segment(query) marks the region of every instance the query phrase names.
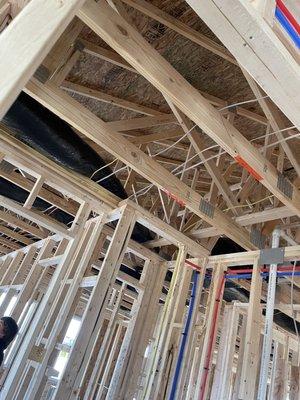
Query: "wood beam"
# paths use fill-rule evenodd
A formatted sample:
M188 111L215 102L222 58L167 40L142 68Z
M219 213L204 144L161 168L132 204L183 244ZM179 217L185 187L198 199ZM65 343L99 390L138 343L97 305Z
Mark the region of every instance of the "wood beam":
M103 38L110 46L116 50L132 65L139 71L159 90L169 96L176 106L182 111L229 154L255 175L260 181L269 190L282 202L293 210L300 217L300 193L294 186L292 200L285 196L278 188L277 184L279 176L275 167L263 157L259 151L228 121L216 110L155 50L146 42L138 32L134 29L103 0L96 4L92 0L88 0L78 13L79 17L93 30Z
M237 0L229 0L225 2L222 0L187 0L187 2L208 26L232 53L237 60L266 92L274 102L284 113L297 128L300 129L300 68L297 62L269 25L262 17L257 9L255 9L249 1Z
M159 22L166 26L195 43L217 55L233 64L237 65L236 60L230 55L226 49L204 35L183 23L178 19L173 17L157 7L156 7L150 3L143 0L122 0L123 2L136 9L142 13Z
M1 87L0 106L0 118L3 117L22 89L41 63L53 45L62 33L77 11L81 7L85 0L69 0L62 2L58 2L55 0L32 0L20 13L3 32L0 37L0 59L5 60L0 66Z
M162 115L162 113L149 107L144 106L139 104L113 96L99 90L95 90L81 85L70 82L64 82L61 87L66 90L83 96L89 98L93 99L119 107L139 113L151 116Z
M236 222L243 226L248 226L268 221L271 221L292 216L293 214L288 207L284 206L280 206L282 207L274 208L258 212L242 215L235 218ZM189 232L189 236L194 239L201 239L216 236L220 234L219 228L211 227L207 227L209 228L204 228L192 230ZM147 243L147 248L153 248L162 246L170 244L166 239L159 239L151 241Z
M34 243L34 241L19 233L3 225L0 225L0 232L9 237L17 241L27 245Z
M176 120L173 114L163 114L156 116L143 117L130 119L128 120L124 120L109 122L107 124L111 129L116 131L121 132L138 129L142 129L151 127L169 124L176 123Z
M234 208L239 205L234 195L230 189L226 181L214 160L206 160L212 157L212 152L207 151L203 154L206 147L201 138L199 132L197 132L193 129L193 125L188 119L172 102L167 96L166 99L175 116L182 128L185 133L188 134L188 137L191 143L199 157L203 162L205 167L210 175L219 192L223 197L228 207L232 209L234 214L238 215L238 209Z
M289 143L283 140L284 136L282 132L279 131L287 128L281 116L275 106L270 99L264 98L265 94L260 88L254 80L247 72L242 69L245 77L251 89L258 100L259 103L266 116L270 122L270 124L274 132L277 132L275 135L279 141L281 141L280 145L283 149L285 153L295 170L298 176L300 176L300 166L299 161L295 155ZM291 132L290 130L285 133Z
M81 40L85 47L84 50L86 53L96 57L104 60L120 67L139 74L140 73L136 70L122 58L119 54L114 51L108 50L104 48L93 43L89 42L85 40ZM264 125L268 125L268 120L263 116L254 112L248 110L240 106L236 106L234 109L237 115L244 117L250 120L258 123ZM223 108L231 105L226 101L210 94L200 90L199 92L213 105L217 107ZM222 112L229 111L227 110L223 110Z
M139 73L129 64L117 53L113 51L104 48L86 40L81 39L80 43L81 42L84 46L84 50L83 51L88 54L103 60L114 64L120 67L128 70L135 73Z
M103 148L117 157L123 162L160 188L168 192L169 194L185 204L190 210L198 215L209 223L216 226L227 235L247 249L253 249L254 247L250 240L249 232L239 226L226 215L216 208L212 217L203 212L199 207L202 197L161 166L151 158L147 156L139 149L124 138L120 136L116 141L116 134L110 129L108 124L105 123L61 90L49 83L44 85L34 79L26 86L26 92L76 129L91 139Z

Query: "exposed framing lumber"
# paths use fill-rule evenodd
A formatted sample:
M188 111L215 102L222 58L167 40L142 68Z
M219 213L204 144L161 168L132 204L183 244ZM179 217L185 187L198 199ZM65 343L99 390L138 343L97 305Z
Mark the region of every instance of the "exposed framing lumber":
M112 63L115 65L119 66L128 70L135 73L139 73L129 64L117 53L113 51L109 50L106 49L91 42L82 39L81 42L84 46L84 52L108 62Z
M14 201L4 197L4 196L0 195L0 201L2 206L13 212L42 226L51 231L63 235L61 236L70 237L73 235L64 227L64 225L57 222L52 219L46 217L31 210L27 209Z
M253 7L251 3L241 0L230 0L225 3L221 0L187 0L188 4L193 8L200 17L214 32L232 53L236 59L248 72L266 92L298 129L300 128L300 114L299 110L300 98L300 78L299 66L296 61L257 10Z
M294 186L292 199L288 199L277 187L278 173L275 167L263 157L257 149L248 142L243 135L224 118L167 62L120 16L103 1L96 4L92 0L88 0L77 14L86 24L103 38L111 47L115 49L150 81L158 89L170 97L176 106L201 128L229 154L234 158L238 158L259 178L261 183L281 201L293 210L296 214L300 216L300 193ZM151 65L148 60L152 60Z
M99 208L103 210L103 207L110 211L112 207L117 207L119 200L116 196L104 189L88 178L68 170L55 163L39 153L20 142L7 133L7 129L2 126L0 128L1 135L0 137L1 147L6 154L5 159L10 162L19 167L26 172L27 168L30 173L34 169L34 165L39 165L39 173L45 178L45 182L59 191L66 194L71 193L75 201L81 202L86 199L92 204L95 211ZM40 192L41 197L60 208L65 209L62 203L57 203L57 199L45 194L42 189ZM27 190L32 188L26 188L23 180L15 180L15 183ZM74 207L67 211L72 214Z
M98 100L102 102L107 103L129 110L139 113L151 116L162 115L162 113L151 108L126 100L110 95L102 91L98 90L91 89L81 85L70 82L63 82L62 88L68 91L90 98Z
M260 304L262 281L260 274L260 266L257 258L253 267L253 273L251 283L251 288L245 336L245 344L243 360L243 366L240 380L239 397L251 400L255 400L256 376L259 359L260 329L262 317L261 313Z
M284 137L283 133L278 131L286 128L285 124L282 118L273 103L268 99L264 98L265 94L259 87L252 77L245 71L242 70L244 75L248 82L251 89L258 100L259 103L266 116L270 122L270 124L274 132L278 132L274 135L281 141L280 145L283 149L285 153L295 170L298 176L300 176L300 165L293 152L293 150L288 142L282 141Z
M237 225L228 217L217 209L215 209L213 218L209 217L199 209L199 205L202 198L199 194L192 190L186 185L173 175L167 171L151 158L147 156L140 150L125 139L119 136L117 142L115 133L102 121L93 114L67 95L49 83L44 85L33 79L26 87L26 92L42 103L45 106L102 147L117 157L147 179L154 183L160 188L167 191L177 198L183 201L190 210L198 215L210 224L216 224L227 235L249 250L255 248L249 239L249 232ZM128 149L124 154L124 148Z
M2 118L19 93L41 63L55 42L59 37L73 17L77 10L81 7L85 0L68 0L61 3L54 0L50 0L46 2L42 0L32 0L20 13L17 19L13 20L11 24L5 29L0 38L0 45L1 51L0 58L7 61L1 64L0 74L1 78L0 118ZM32 36L38 39L32 41ZM14 51L10 50L14 47Z
M157 21L161 23L178 33L204 48L219 56L233 64L237 64L236 60L221 46L192 28L183 23L179 20L169 15L162 10L156 7L150 3L143 0L121 0L125 3Z
M67 200L55 194L44 188L41 188L39 192L39 197L72 215L76 214L78 206L75 202L71 200ZM18 186L30 192L34 186L33 182L19 174L13 172L11 173L6 173L0 169L0 175L4 178Z
M177 107L166 97L166 99L175 116L185 133L188 134L188 137L191 143L199 157L204 163L204 165L211 177L219 192L223 197L228 207L232 209L234 214L239 214L235 207L239 205L228 185L225 179L221 173L219 169L214 160L210 160L206 161L206 159L211 157L213 153L206 151L204 155L205 146L198 133L193 130L193 125Z
M85 40L80 40L85 46L84 51L87 53L111 63L118 66L126 69L132 72L139 74L140 73L136 70L129 64L117 53L113 51L105 49L92 43ZM241 106L237 106L235 109L236 114L263 125L267 125L268 121L265 117L261 115L246 109ZM231 108L226 109L226 107L231 105L228 102L210 94L203 91L199 92L213 105L221 108L225 108L222 112L227 112Z

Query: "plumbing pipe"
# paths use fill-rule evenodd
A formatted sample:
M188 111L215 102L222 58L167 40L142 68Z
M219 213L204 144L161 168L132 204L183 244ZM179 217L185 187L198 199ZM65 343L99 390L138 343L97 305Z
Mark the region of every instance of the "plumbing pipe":
M276 4L278 8L286 18L293 27L298 34L300 35L300 26L299 24L292 14L285 5L282 0L277 0L276 3L278 4Z
M195 271L193 272L192 283L193 283L188 313L183 333L178 356L174 375L172 383L171 390L169 397L169 400L174 400L176 395L177 388L181 372L184 354L189 333L190 326L192 318L194 308L195 304L195 299L198 282L199 272Z
M300 48L300 36L294 28L290 23L286 17L278 7L276 7L275 14L275 16L276 18L287 33L298 48Z

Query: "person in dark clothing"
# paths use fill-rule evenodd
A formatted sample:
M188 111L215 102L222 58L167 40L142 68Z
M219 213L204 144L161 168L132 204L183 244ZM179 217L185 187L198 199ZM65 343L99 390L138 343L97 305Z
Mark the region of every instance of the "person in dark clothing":
M0 320L0 367L2 363L4 356L4 351L14 339L18 332L18 326L16 322L13 318L9 317L1 317Z

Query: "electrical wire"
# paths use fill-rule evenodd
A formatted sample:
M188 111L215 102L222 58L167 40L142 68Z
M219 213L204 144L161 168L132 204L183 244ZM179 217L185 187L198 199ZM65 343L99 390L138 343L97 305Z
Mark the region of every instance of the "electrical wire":
M152 158L163 153L167 151L173 147L185 138L197 125L196 124L187 132L183 134L185 135L183 135L175 142L170 145L166 148L160 151L155 154L151 155Z
M181 168L186 172L199 166L206 162L218 157L226 153L227 152L223 151L217 154L212 156L193 165L187 168L186 169L186 165L195 158L199 156L199 152L191 157L192 158L187 159L181 164L173 169L170 173L173 173L178 170L180 170L174 175L176 176L182 173ZM149 156L153 158L158 155L162 154L175 146L187 136L197 125L196 123L190 130L183 135L175 142L170 145L166 148L152 155L151 154L148 147ZM223 111L223 110L232 108L240 105L247 104L263 99L270 97L266 95L262 97L231 104L221 108L217 111ZM135 197L136 201L138 197L142 195L147 193L155 184L149 184L149 185L132 194L129 198ZM295 126L291 126L280 130L267 133L256 138L249 140L252 142L268 136L295 128ZM300 133L282 139L261 148L261 150L274 146L284 141L300 136ZM120 168L95 182L99 183L113 175L127 168L127 166ZM90 180L98 172L103 169L110 166L118 159L116 157L114 160L98 169L91 175ZM217 143L201 151L201 154L207 151L215 148L220 147Z
M247 100L245 101L232 104L219 109L218 110L218 111L222 111L226 109L232 108L240 105L252 103L269 97L268 95L262 97L249 100Z
M227 208L223 210L224 212L229 210L239 208L250 207L257 204L262 202L268 199L270 199L276 196L274 195L269 195L264 198L259 200L252 203L245 204L243 205L239 205Z
M111 165L116 161L119 159L115 158L114 160L107 164L101 167L95 171L93 173L90 177L90 179L92 179L94 175L103 169L110 166Z
M226 151L221 151L223 152L213 155L208 158L190 166L185 169L185 173L186 172L199 166L207 162L220 156L221 155L226 153ZM281 140L268 145L261 148L262 151L266 148L270 147L287 140L300 136L300 132L296 134L288 137ZM135 197L139 197L140 196L147 193L154 185L155 184L150 184L144 188L141 189L135 193ZM199 153L190 158L190 159L186 160L181 164L173 169L170 173L173 173L184 166L199 154ZM282 130L268 133L264 136L275 134L280 132L292 128L285 128ZM208 148L204 149L201 153L206 151L214 147L220 147L217 145L213 145ZM180 169L175 175L174 173L175 176L179 175L182 171ZM133 197L133 195L132 194L129 198ZM146 190L144 194L143 192Z

